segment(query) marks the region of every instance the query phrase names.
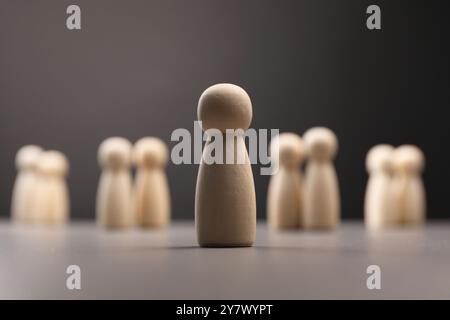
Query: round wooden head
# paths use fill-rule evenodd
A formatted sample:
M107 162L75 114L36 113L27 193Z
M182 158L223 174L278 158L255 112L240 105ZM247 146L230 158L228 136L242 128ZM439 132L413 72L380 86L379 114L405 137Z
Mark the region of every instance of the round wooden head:
M167 163L169 153L168 148L164 142L160 139L155 137L146 137L137 141L134 146L133 151L133 161L138 167L155 168L159 168L164 167Z
M241 87L231 84L223 83L214 85L205 90L199 99L198 108L198 118L202 123L202 129L206 131L207 130L213 128L217 129L224 133L226 132L226 129L241 129L245 130L249 128L252 118L252 106L250 98L246 92Z
M394 147L392 145L384 144L380 144L371 148L368 153L366 157L366 168L369 173L380 170L387 172L391 172L393 163L392 164Z
M36 145L26 145L19 149L19 150L16 155L15 162L15 163L17 170L28 169L35 169L37 165L37 161L40 155L43 151L44 150L40 147Z
M132 146L130 142L126 139L121 137L111 137L102 142L99 148L98 155L98 159L100 166L104 168L117 169L126 168L131 165L131 152Z
M67 176L69 169L69 163L67 157L62 153L58 151L51 150L42 152L38 160L37 169L39 173L46 175L50 175Z
M279 163L282 167L290 168L291 169L298 168L304 159L306 151L302 138L298 135L294 133L281 133L272 140L271 145L271 156L276 158L278 155Z
M425 157L423 153L417 146L411 145L402 145L395 149L393 158L394 164L396 170L402 171L410 173L419 173L423 171L425 164Z
M322 161L331 160L336 155L338 147L338 143L336 135L329 129L324 127L315 127L306 131L303 137L307 148L307 152L309 157L313 160Z

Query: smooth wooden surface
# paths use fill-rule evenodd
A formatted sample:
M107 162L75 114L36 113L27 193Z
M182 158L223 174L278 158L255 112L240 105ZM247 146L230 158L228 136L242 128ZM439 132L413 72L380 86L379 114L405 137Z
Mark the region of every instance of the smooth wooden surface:
M377 234L369 234L364 228L362 222L344 223L334 231L282 232L271 231L262 222L258 226L255 246L246 248L200 248L196 243L194 222L174 223L168 230L152 231L131 230L117 231L104 231L95 227L93 222L86 223L74 222L64 229L32 228L18 227L4 220L0 225L0 299L26 298L87 299L108 298L169 299L284 299L337 298L341 299L450 298L450 222L435 222L422 229L388 231ZM82 267L81 291L70 291L66 289L66 267L74 263ZM372 264L380 265L382 274L381 290L368 290L366 286L366 267Z

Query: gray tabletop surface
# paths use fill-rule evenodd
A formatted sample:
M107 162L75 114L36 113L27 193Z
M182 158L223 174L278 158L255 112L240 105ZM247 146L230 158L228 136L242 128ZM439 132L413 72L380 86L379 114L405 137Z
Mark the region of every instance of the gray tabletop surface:
M74 222L62 229L14 225L4 220L0 224L0 299L232 299L432 299L450 298L450 222L436 221L422 228L393 230L375 233L369 233L360 222L346 222L341 224L337 230L329 232L296 231L286 232L273 232L263 223L258 224L256 244L248 248L199 248L196 242L194 223L190 222L176 222L166 231L147 231L135 229L124 231L105 231L98 228L91 222ZM79 265L81 272L81 290L69 290L66 286L67 275L66 270L69 265ZM366 283L369 276L366 268L371 265L378 265L381 271L381 290L369 290Z

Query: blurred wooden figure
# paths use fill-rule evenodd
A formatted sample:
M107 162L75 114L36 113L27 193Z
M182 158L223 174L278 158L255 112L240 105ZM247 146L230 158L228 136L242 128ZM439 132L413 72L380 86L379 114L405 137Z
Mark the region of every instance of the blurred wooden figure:
M322 127L316 127L309 130L303 135L309 159L306 167L305 178L305 193L304 222L305 228L314 229L331 229L336 227L340 218L340 201L339 188L336 173L332 161L337 152L338 144L336 136L330 129Z
M15 164L18 171L13 190L11 206L11 215L14 222L23 223L28 223L32 222L33 198L35 194L35 189L37 178L37 167L38 159L43 150L41 147L34 145L26 145L18 150L15 160Z
M393 188L393 179L392 175L393 171L393 156L394 146L385 144L375 146L369 150L366 159L366 167L369 174L369 177L366 189L364 209L365 215L365 223L367 228L374 230L398 226L400 222L399 214L394 205Z
M147 137L139 140L135 145L133 151L133 161L137 168L136 181L135 181L133 198L135 211L138 225L145 228L164 228L170 223L170 194L166 176L164 169L168 160L168 149L165 143L160 139L153 137Z
M300 166L305 156L305 150L303 142L300 136L294 133L283 133L273 139L271 143L271 155L274 159L278 159L279 166L278 172L271 176L267 198L267 210L268 224L275 229L293 229L298 228L302 225L303 219L303 183L300 170Z
M113 137L107 139L101 143L98 153L98 160L102 171L97 192L96 210L97 222L100 226L113 229L118 228L128 228L133 224L134 220L132 209L132 187L131 164L131 151L132 147L130 142L124 138L118 137Z
M400 216L400 220L403 225L410 226L417 226L423 224L426 216L426 195L424 186L421 175L425 165L425 158L423 153L418 147L411 145L402 145L395 149L393 156L394 171L393 190L396 209Z
M38 176L33 204L34 218L35 224L50 225L64 225L67 221L69 217L69 196L67 184L65 179L69 170L69 164L65 155L58 151L44 151L40 156L38 160L38 164L37 168Z

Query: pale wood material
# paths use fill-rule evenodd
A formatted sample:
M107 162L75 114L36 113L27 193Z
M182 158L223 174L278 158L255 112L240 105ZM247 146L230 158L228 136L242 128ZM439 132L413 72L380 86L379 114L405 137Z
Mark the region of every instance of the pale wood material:
M335 134L329 129L322 127L316 127L309 130L303 135L309 158L305 174L305 191L304 224L305 228L314 229L331 229L336 227L340 219L340 199L338 182L334 166L332 160L337 152L338 144Z
M198 243L202 246L216 246L220 247L251 246L254 242L256 230L256 198L252 171L244 141L240 135L232 139L234 146L234 160L242 156L245 161L240 164L220 164L216 163L210 164L205 163L205 157L210 154L212 145L210 140L206 143L198 173L195 201L195 217ZM246 92L240 87L230 84L217 84L207 89L200 98L198 108L198 116L204 130L212 128L218 129L223 133L228 129L247 129L250 124L252 116L252 107L250 99ZM225 136L223 136L223 156L229 148Z
M31 223L33 219L32 215L33 205L33 199L36 191L37 171L37 165L38 159L43 150L42 148L36 145L26 145L18 150L15 161L17 172L17 174L13 189L11 205L11 216L14 221L20 223Z
M386 144L373 146L369 151L366 158L366 167L369 174L369 177L366 189L364 210L365 214L365 223L368 228L372 230L394 227L398 226L400 222L399 212L395 207L393 192L393 181L392 177L393 169L393 164L392 162L394 147Z
M168 149L165 143L160 139L153 137L147 137L139 140L135 145L133 151L133 160L137 168L136 180L134 186L134 196L133 194L134 208L138 225L145 228L162 228L167 227L170 222L170 192L164 168L167 163L168 157Z
M408 226L418 226L423 224L426 216L426 195L424 186L421 175L425 165L425 158L423 153L418 147L411 145L404 145L398 147L394 152L394 177L393 184L396 209L400 217L402 224Z
M100 146L98 154L99 163L102 169L97 192L96 213L98 225L107 228L127 228L133 225L134 219L132 213L132 187L131 164L131 143L124 138L116 137L106 139Z
M38 164L37 168L38 176L33 204L34 220L35 224L50 225L63 225L67 222L70 213L70 209L68 187L65 179L69 170L69 164L65 155L58 151L44 151L38 159Z
M279 169L270 179L267 198L267 217L269 226L275 229L293 229L301 227L304 219L303 214L303 181L299 167L305 156L305 151L303 141L300 136L294 133L283 133L273 139L271 143L271 154L273 161L279 161Z

